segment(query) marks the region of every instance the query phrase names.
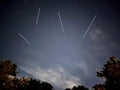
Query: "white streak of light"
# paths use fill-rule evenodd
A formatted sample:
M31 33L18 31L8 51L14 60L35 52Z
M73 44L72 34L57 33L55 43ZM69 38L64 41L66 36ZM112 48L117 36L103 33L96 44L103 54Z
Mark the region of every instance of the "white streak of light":
M82 38L84 39L86 36L91 27L94 22L96 18L96 15L95 15L87 29L84 34Z
M64 31L64 29L62 21L60 14L60 12L58 12L58 15L60 22L62 29L63 33Z
M31 46L30 42L20 33L17 34L25 41L25 42Z
M40 7L38 10L36 21L36 24L38 24L39 17L40 13Z

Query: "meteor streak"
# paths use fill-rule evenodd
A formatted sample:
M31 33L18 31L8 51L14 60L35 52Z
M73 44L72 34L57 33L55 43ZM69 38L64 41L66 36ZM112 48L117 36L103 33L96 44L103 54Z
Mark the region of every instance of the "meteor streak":
M62 29L63 33L64 31L64 29L62 21L60 14L60 12L58 12L58 15L60 22Z
M88 27L84 34L82 38L84 39L85 38L87 34L94 22L96 18L96 15L95 15Z
M40 13L40 7L38 10L36 21L36 24L38 24L39 17Z
M30 42L20 33L17 34L27 43L27 44L31 46Z

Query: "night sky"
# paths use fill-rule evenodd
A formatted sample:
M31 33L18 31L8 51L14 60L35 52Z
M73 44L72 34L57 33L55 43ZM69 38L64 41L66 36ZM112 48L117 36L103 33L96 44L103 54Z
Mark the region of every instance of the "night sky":
M120 58L120 26L119 28L120 22L120 5L118 1L112 0L0 0L0 60L7 59L11 60L18 65L19 76L33 77L41 80L49 82L55 87L60 89L61 88L71 87L78 84L86 86L90 88L97 83L101 83L104 81L96 77L96 72L99 71L109 58L111 56L115 56ZM90 28L85 38L82 38L87 29L96 14L96 18ZM60 22L58 15L58 12L60 12L61 18L64 28L64 33L62 30ZM36 20L39 8L40 8L38 23L36 25ZM29 44L18 34L20 34L31 44Z

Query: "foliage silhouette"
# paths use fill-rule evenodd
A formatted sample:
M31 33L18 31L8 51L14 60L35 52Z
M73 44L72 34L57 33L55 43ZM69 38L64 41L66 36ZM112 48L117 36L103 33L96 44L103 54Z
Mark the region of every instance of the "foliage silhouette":
M31 78L27 78L21 77L23 78L19 78L15 75L17 75L16 68L17 70L17 65L12 63L10 60L3 60L5 61L0 61L0 90L54 90L52 85L51 84L46 82L42 82L39 80ZM101 71L97 72L97 77L105 78L106 82L105 80L104 84L96 84L93 88L96 90L118 90L120 86L120 60L116 59L116 57L112 56L109 61L105 64ZM81 85L82 86L78 85L80 86L75 86L71 89L69 88L64 89L66 90L89 90L89 89Z
M9 77L11 75L15 77L16 76L16 68L17 68L17 65L16 64L14 64L9 60L2 61L0 62L0 90L4 90L7 89L9 86L11 86L12 83L11 84L8 83L13 82L13 80L9 79ZM8 84L6 85L6 84ZM7 86L5 87L5 86Z
M82 85L80 87L80 84L77 88L75 85L72 89L68 88L64 89L67 90L89 90L89 89Z
M53 90L53 86L50 84L46 82L41 82L38 80L30 78L23 78L25 77L21 78L17 78L16 75L17 74L16 71L17 65L12 63L10 60L4 60L6 61L1 61L0 64L0 90Z
M104 84L102 85L102 89L103 87L107 90L118 90L120 87L120 60L116 59L117 58L113 56L111 57L110 58L110 59L107 63L107 65L106 63L100 72L97 72L97 76L103 78L107 79L106 80Z
M53 86L50 84L46 82L41 82L38 80L30 78L29 82L28 80L28 86L27 84L24 88L23 86L23 90L53 90Z

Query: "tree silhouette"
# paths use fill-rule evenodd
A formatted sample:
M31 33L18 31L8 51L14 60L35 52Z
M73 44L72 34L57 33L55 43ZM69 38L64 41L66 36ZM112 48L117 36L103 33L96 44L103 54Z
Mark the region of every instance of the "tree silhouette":
M66 88L65 90L72 90L70 88Z
M104 85L106 89L107 90L117 90L120 86L120 60L116 59L117 58L113 56L111 57L110 58L110 59L107 63L107 65L106 63L100 72L97 72L97 76L100 77L107 79L106 80L104 84Z
M53 86L50 84L46 82L40 82L40 80L38 80L31 78L23 78L25 77L21 78L17 78L16 75L17 74L16 71L17 65L12 63L10 60L4 60L6 61L1 61L0 64L0 90L53 90Z
M105 85L103 84L96 84L93 88L96 90L106 90L105 87Z
M0 78L4 78L6 76L7 78L9 74L10 75L16 76L16 71L17 65L12 63L10 60L4 60L6 61L1 61L0 64L0 69L1 75L0 73Z
M42 82L40 86L40 90L53 90L53 89L52 85L46 82Z
M0 64L0 90L4 90L3 89L5 90L5 87L4 87L7 83L8 86L6 86L7 88L10 84L10 82L12 82L10 78L9 80L9 76L11 76L9 75L16 76L16 71L17 65L12 63L10 60L4 60L6 61L1 61Z
M77 88L75 85L72 89L68 88L64 89L67 90L89 90L89 89L82 85L80 87L80 84Z
M28 80L28 85L26 85L26 86L21 89L23 90L53 90L53 89L52 85L46 82L41 82L38 80L30 78L29 82Z

